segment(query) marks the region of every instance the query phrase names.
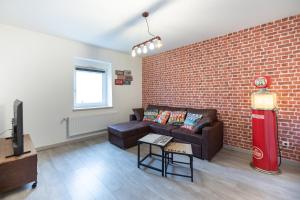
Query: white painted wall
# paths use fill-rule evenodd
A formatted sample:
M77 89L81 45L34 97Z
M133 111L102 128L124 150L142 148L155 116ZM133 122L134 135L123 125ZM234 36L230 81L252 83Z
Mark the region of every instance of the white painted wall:
M0 127L0 131L7 129L11 127L10 123L13 113L12 107L13 101L17 98L24 102L24 131L31 134L34 143L36 147L41 147L67 141L66 135L65 124L60 124L61 118L84 115L91 115L114 111L118 112L117 117L113 117L115 122L128 121L128 117L133 107L141 107L142 103L142 66L140 58L133 58L129 55L105 49L103 49L77 42L57 37L4 25L0 25ZM132 85L128 86L115 86L113 83L113 108L96 110L76 111L72 111L73 99L73 69L74 57L80 57L100 60L112 63L113 74L115 69L132 69L133 79Z

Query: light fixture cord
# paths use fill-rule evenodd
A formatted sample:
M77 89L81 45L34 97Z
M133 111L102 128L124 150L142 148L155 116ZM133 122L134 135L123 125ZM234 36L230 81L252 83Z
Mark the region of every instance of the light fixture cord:
M150 30L148 22L147 17L145 17L146 25L147 23L148 34L154 37L156 36L150 32Z

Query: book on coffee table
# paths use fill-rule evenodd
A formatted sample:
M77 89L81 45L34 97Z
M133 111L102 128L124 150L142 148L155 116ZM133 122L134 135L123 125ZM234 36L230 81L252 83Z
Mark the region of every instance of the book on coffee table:
M170 143L166 146L164 150L167 152L172 153L178 153L182 154L193 155L191 144L180 143L176 142L172 142Z
M151 134L149 134L138 140L140 142L152 144L164 147L165 146L173 139L173 137L157 134L149 133Z

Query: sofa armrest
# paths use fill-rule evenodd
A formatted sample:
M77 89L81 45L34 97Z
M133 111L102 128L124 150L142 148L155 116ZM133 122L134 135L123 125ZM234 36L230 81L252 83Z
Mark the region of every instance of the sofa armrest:
M202 134L202 129L206 127L211 125L212 123L210 119L208 118L202 118L202 119L198 121L196 125L192 130L193 133L198 134Z
M133 111L135 116L135 120L142 121L144 116L144 109L142 108L133 108L132 111Z
M137 119L135 115L134 114L130 114L129 117L129 121L136 121Z
M204 141L202 145L202 152L206 155L203 155L204 158L208 160L211 160L214 155L222 148L223 144L223 122L219 121L215 121L211 126L204 127L202 130L202 134Z

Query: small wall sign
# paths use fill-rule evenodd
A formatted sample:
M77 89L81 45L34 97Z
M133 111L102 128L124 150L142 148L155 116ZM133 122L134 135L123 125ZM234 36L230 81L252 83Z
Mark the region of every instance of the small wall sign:
M124 75L124 71L119 70L115 70L115 75Z
M115 85L123 85L124 84L124 80L122 79L115 79Z
M131 85L131 81L127 80L125 80L124 83L124 85Z
M131 76L131 70L124 70L124 75L127 76Z
M132 73L131 75L131 70L115 70L115 75L117 76L115 80L115 85L131 85L131 83L133 80Z

